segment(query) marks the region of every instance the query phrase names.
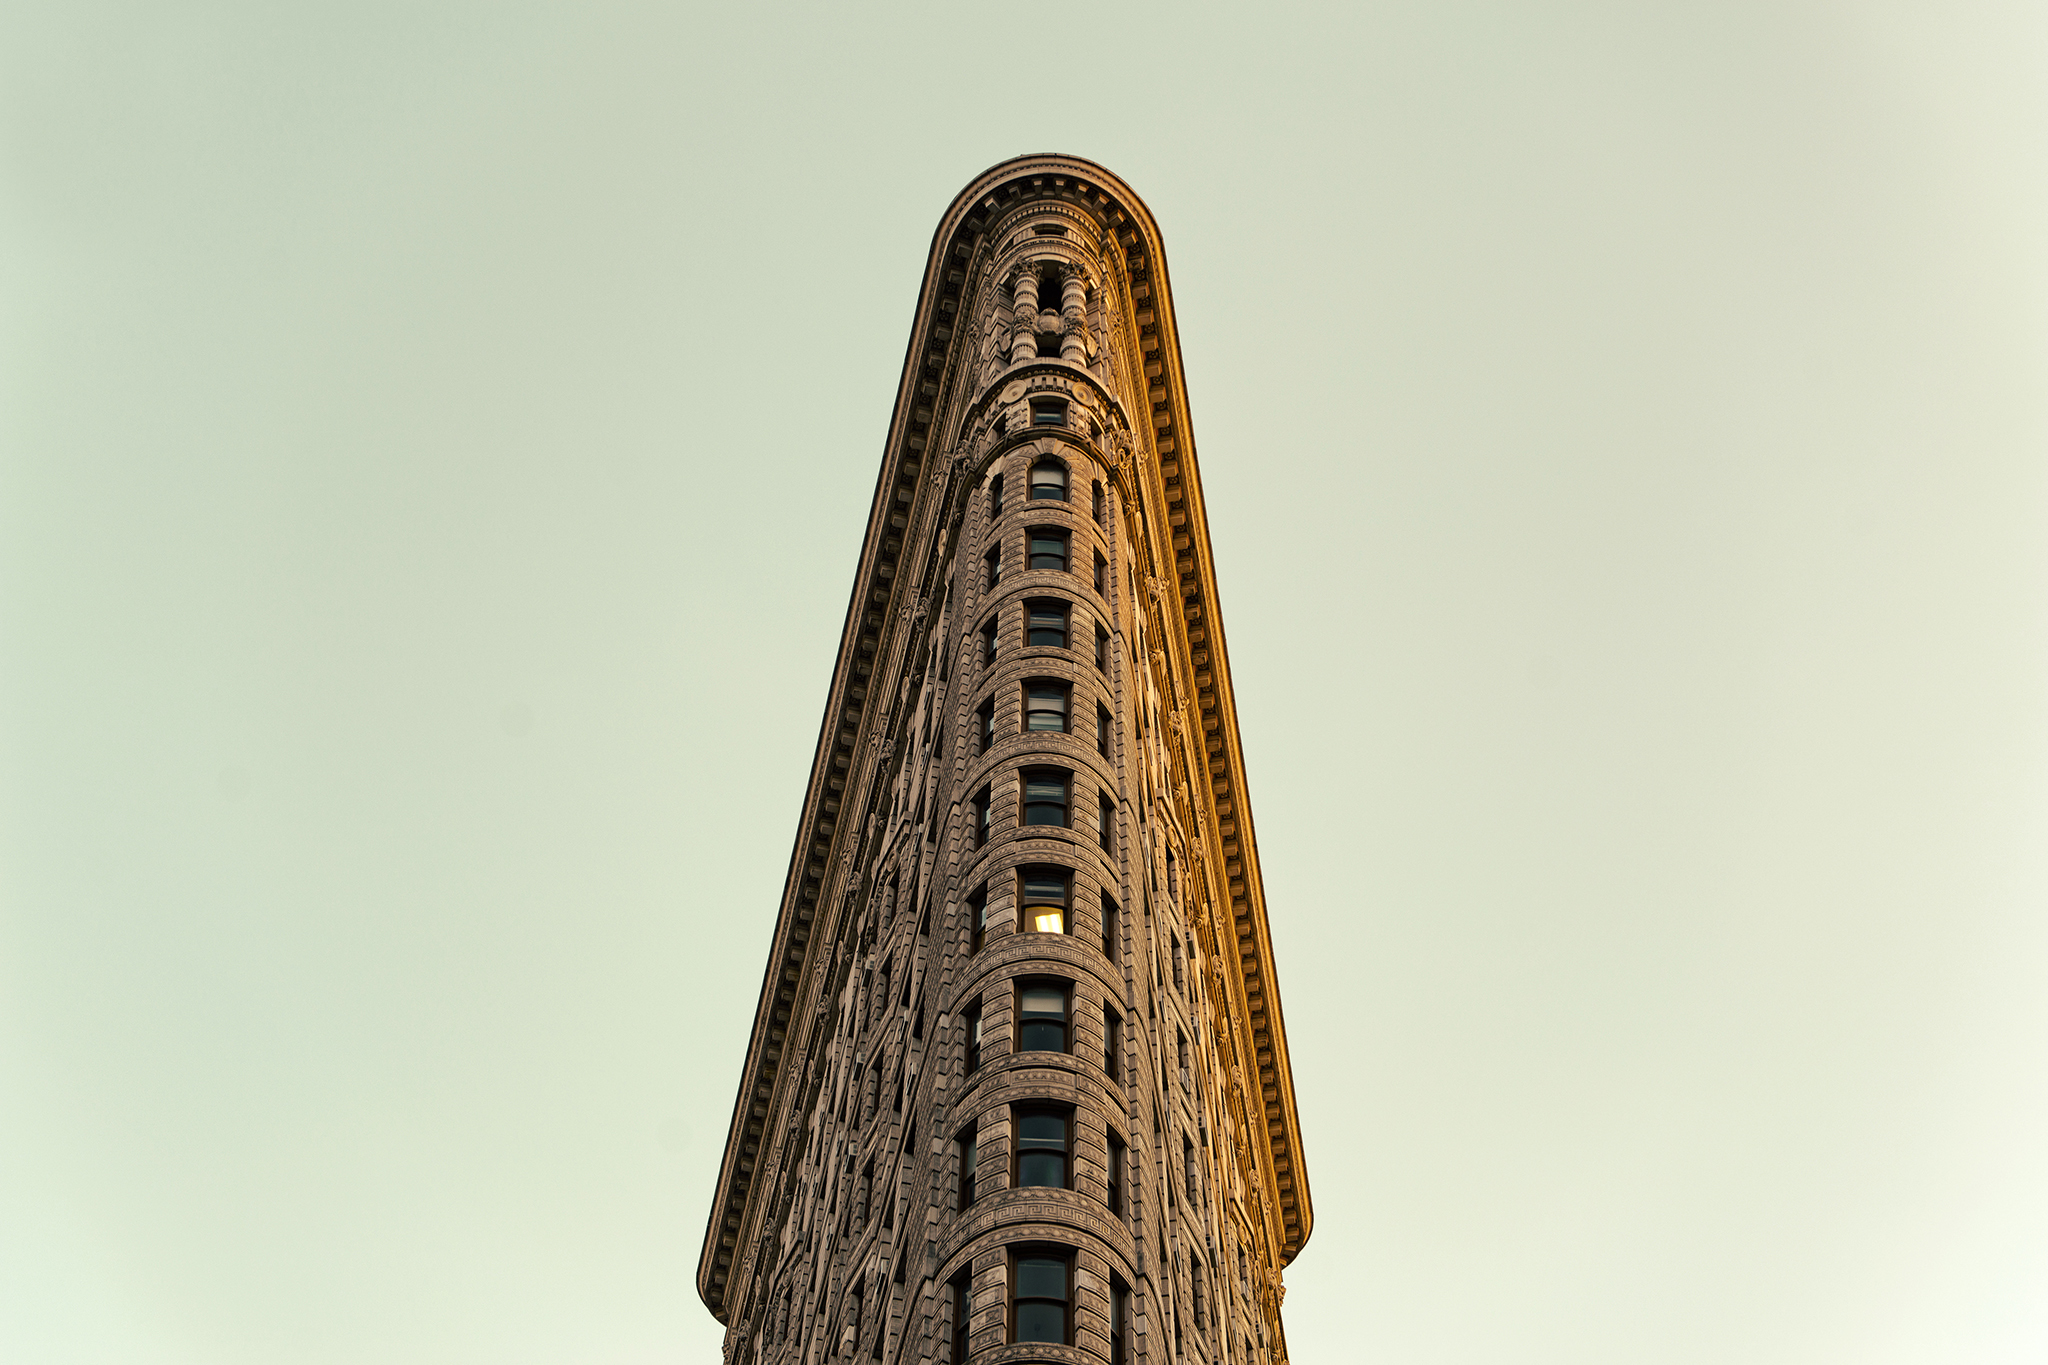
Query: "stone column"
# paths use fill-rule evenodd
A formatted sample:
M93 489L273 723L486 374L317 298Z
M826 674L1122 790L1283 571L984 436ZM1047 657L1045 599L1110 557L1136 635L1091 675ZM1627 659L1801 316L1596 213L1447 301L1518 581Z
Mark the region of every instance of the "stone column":
M1013 322L1014 329L1011 345L1011 362L1016 363L1032 359L1036 354L1036 335L1038 323L1038 277L1035 265L1026 265L1020 268L1014 284Z
M1065 274L1062 285L1061 312L1061 354L1063 359L1077 363L1085 363L1088 346L1087 326L1085 314L1085 281L1079 271L1072 271Z

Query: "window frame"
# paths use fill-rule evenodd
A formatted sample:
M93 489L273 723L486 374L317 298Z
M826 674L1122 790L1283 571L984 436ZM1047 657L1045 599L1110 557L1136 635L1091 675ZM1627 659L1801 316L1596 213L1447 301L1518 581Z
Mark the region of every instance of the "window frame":
M1028 897L1025 889L1034 877L1050 880L1046 874L1056 874L1062 888L1062 898L1059 904L1061 928L1058 933L1071 935L1073 923L1073 897L1074 875L1071 869L1056 864L1034 864L1018 868L1016 876L1016 931L1020 933L1050 933L1054 931L1027 926L1027 917L1031 909L1051 904L1044 899Z
M961 1015L963 1030L963 1074L970 1075L979 1070L982 1062L982 1044L983 1009L981 1000L977 999L963 1007Z
M1114 856L1115 803L1106 790L1098 789L1098 841L1101 852Z
M1031 678L1019 684L1022 703L1023 733L1072 733L1073 685L1058 678ZM1033 696L1046 697L1057 696L1060 724L1056 727L1037 726L1031 722L1035 715L1053 714L1050 709L1033 708Z
M1058 526L1033 526L1025 530L1025 558L1024 567L1027 572L1053 572L1070 573L1072 560L1072 537L1068 529ZM1034 547L1040 544L1050 544L1055 542L1059 545L1058 563L1054 565L1040 565L1041 552Z
M995 748L995 698L992 694L982 702L976 709L978 751L976 757L985 756Z
M1069 503L1072 477L1070 469L1062 460L1049 456L1043 456L1031 465L1027 479L1027 503L1058 501L1062 503ZM1057 484L1042 482L1038 477L1039 471L1049 469L1055 471L1057 476ZM1051 494L1041 494L1041 488L1057 487L1058 492Z
M1066 399L1047 397L1029 399L1030 425L1034 429L1044 427L1067 428L1069 424L1070 404Z
M1125 1187L1128 1177L1128 1144L1114 1129L1106 1129L1105 1205L1111 1213L1121 1218L1125 1211Z
M1069 769L1046 766L1034 766L1019 769L1018 828L1072 828L1074 792L1074 773ZM1058 822L1031 819L1033 809L1049 809L1053 803L1044 799L1032 800L1032 788L1035 783L1043 790L1049 787L1056 778L1061 794L1058 805L1062 815Z
M971 799L970 826L973 849L988 847L992 825L992 784L985 784Z
M957 1166L955 1182L956 1192L956 1213L962 1213L973 1207L977 1200L979 1124L978 1119L956 1134L954 1141Z
M1052 1188L1074 1190L1075 1111L1073 1106L1032 1100L1011 1105L1011 1155L1010 1186L1012 1190ZM1058 1151L1061 1163L1062 1181L1056 1185L1040 1183L1024 1184L1022 1176L1026 1140L1023 1133L1023 1120L1028 1117L1037 1118L1053 1117L1060 1122L1062 1134ZM1045 1147L1032 1150L1051 1150Z
M969 922L970 956L978 954L985 943L988 888L985 883L969 894L965 901Z
M970 1354L972 1305L972 1266L960 1270L948 1283L951 1290L951 1310L953 1318L951 1337L951 1365L966 1365Z
M1010 1344L1049 1344L1072 1345L1074 1336L1075 1255L1072 1248L1053 1244L1025 1244L1011 1246L1006 1261L1006 1335ZM1025 1261L1059 1263L1062 1272L1061 1335L1055 1343L1019 1336L1020 1303L1027 1302L1038 1304L1052 1301L1036 1294L1028 1300L1021 1299L1018 1290L1019 1269Z
M1000 542L984 553L983 558L985 566L984 585L984 592L995 590L1000 583L1002 568L1002 546Z
M1022 637L1024 647L1070 650L1074 625L1074 605L1062 597L1028 599L1024 604ZM1034 621L1042 616L1050 616L1056 608L1060 623L1060 641L1056 644L1035 642L1032 637L1036 628Z
M1017 978L1013 999L1015 1025L1013 1051L1056 1051L1063 1055L1073 1055L1073 1011L1074 984L1070 979L1051 977ZM1062 1003L1062 1045L1059 1049L1027 1048L1023 1046L1024 1029L1029 1023L1043 1023L1043 1020L1026 1021L1024 1002L1026 991L1052 989L1059 991Z

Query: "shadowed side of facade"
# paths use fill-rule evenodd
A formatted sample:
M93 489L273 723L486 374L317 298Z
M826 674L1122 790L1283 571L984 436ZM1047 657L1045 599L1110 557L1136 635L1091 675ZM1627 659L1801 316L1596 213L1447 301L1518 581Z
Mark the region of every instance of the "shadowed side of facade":
M1207 529L1160 236L1146 206L1113 174L1081 158L1033 154L997 165L968 185L941 220L928 263L697 1273L700 1296L724 1325L727 1362L1285 1362L1281 1272L1308 1239L1312 1218Z

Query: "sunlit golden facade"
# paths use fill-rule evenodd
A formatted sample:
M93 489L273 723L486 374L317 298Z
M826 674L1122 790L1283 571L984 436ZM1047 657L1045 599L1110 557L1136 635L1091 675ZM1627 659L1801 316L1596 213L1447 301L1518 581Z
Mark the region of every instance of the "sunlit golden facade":
M728 1362L1282 1362L1281 1273L1309 1237L1311 1212L1206 522L1159 230L1141 200L1104 168L1070 157L1034 154L991 168L954 200L934 238L698 1269L698 1292L726 1328Z

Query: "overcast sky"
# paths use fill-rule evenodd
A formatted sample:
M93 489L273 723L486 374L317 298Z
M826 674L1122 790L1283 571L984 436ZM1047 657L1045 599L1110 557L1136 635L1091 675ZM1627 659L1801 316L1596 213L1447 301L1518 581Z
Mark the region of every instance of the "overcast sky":
M1025 150L1089 155L1135 185L1163 224L1214 538L1317 1218L1285 1308L1299 1365L2039 1365L2048 1330L2048 6L1731 0L1536 4L735 6L386 0L292 3L0 4L0 1359L21 1365L616 1365L716 1361L720 1334L691 1279L925 255L945 205L984 166Z

